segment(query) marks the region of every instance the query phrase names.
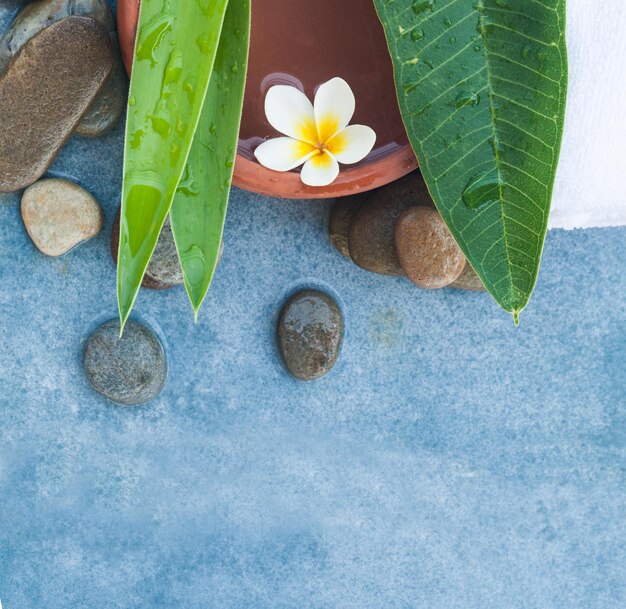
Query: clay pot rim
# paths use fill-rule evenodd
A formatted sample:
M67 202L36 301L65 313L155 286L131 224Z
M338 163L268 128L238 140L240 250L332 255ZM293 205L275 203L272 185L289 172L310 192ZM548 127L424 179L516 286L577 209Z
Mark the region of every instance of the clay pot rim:
M337 179L328 187L310 187L303 184L298 173L291 172L281 173L274 172L237 153L233 179L233 185L248 191L273 197L292 199L319 199L340 197L368 191L388 184L410 173L419 166L410 144L405 145L383 157L354 168L343 168ZM119 38L126 67L129 72L132 64L133 42L137 24L139 0L117 0L117 14Z
M268 170L261 165L238 154L233 179L233 185L245 190L268 196L287 199L317 199L334 198L362 193L385 185L404 177L419 167L410 146L406 145L385 157L358 168L341 171L338 177L331 185L324 187L310 187L303 184L298 173L293 172L279 173Z

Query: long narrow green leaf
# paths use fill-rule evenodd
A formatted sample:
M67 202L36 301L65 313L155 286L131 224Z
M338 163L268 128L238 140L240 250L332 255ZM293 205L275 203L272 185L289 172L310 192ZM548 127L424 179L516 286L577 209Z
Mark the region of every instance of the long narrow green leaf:
M216 58L199 125L193 143L184 177L179 186L170 212L173 231L184 276L186 289L196 317L212 280L218 260L232 178L241 118L247 67L250 25L250 0L229 0Z
M394 65L398 97L407 132L436 205L476 271L496 301L518 319L519 313L527 304L536 282L545 235L562 135L567 88L567 55L565 39L565 0L374 0L386 33Z
M146 269L185 167L208 87L223 23L227 0L142 0L130 90L126 137L123 192L118 263L118 303L122 328L132 309Z

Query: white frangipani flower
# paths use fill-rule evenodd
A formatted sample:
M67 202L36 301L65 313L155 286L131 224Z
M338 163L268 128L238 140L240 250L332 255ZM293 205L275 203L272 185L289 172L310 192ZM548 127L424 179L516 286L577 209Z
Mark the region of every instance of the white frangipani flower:
M293 86L277 85L269 89L265 101L265 110L268 121L274 128L285 136L272 139L261 144L254 153L260 164L273 171L286 172L303 165L300 178L305 185L316 187L327 186L335 180L340 172L339 163L352 164L363 160L373 148L376 138L375 132L369 127L361 125L349 125L355 110L355 97L347 82L340 78L335 78L319 86L313 103L299 90Z

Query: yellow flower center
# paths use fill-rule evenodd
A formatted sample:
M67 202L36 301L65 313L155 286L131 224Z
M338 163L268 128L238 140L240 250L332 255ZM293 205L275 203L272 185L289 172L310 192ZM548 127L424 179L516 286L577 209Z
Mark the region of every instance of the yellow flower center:
M302 151L306 150L306 154L314 153L314 156L318 156L328 152L331 154L339 154L345 147L347 143L345 137L339 132L339 118L335 115L330 113L320 119L316 124L312 121L308 121L300 127L300 140L304 145Z

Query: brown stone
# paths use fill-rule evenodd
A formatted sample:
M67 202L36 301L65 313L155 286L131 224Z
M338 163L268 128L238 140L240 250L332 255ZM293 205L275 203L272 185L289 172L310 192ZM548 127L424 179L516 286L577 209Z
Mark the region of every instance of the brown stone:
M25 188L43 175L109 76L113 62L110 39L107 30L94 20L82 17L68 17L43 30L28 42L0 78L0 115L3 119L0 134L0 192L8 192Z
M76 128L75 132L81 135L92 137L101 135L110 129L120 118L124 110L126 97L127 79L121 56L117 37L115 20L107 0L82 0L78 3L74 0L39 0L25 5L0 39L0 73L4 71L13 58L29 40L50 25L70 16L79 16L92 18L102 24L110 34L114 56L114 65L108 80L81 119Z
M349 229L349 255L355 263L366 270L388 275L403 275L404 273L397 255L394 237L395 224L399 216L407 209L414 206L433 206L432 200L420 173L415 172L389 185L374 191L355 216Z
M465 257L439 213L434 208L412 207L403 212L395 227L395 239L399 260L408 278L418 286L431 289L445 287L455 281L460 275L466 263Z
M47 256L59 256L65 254L79 244L92 238L99 233L102 227L102 212L100 206L93 196L76 184L60 179L47 179L39 181L27 188L22 197L21 210L23 221L29 235L38 249Z
M332 209L329 221L329 235L332 245L345 257L350 258L348 243L348 235L350 227L355 216L361 207L369 197L369 193L338 198Z
M450 286L454 288L471 291L486 291L486 289L468 260L461 274Z

